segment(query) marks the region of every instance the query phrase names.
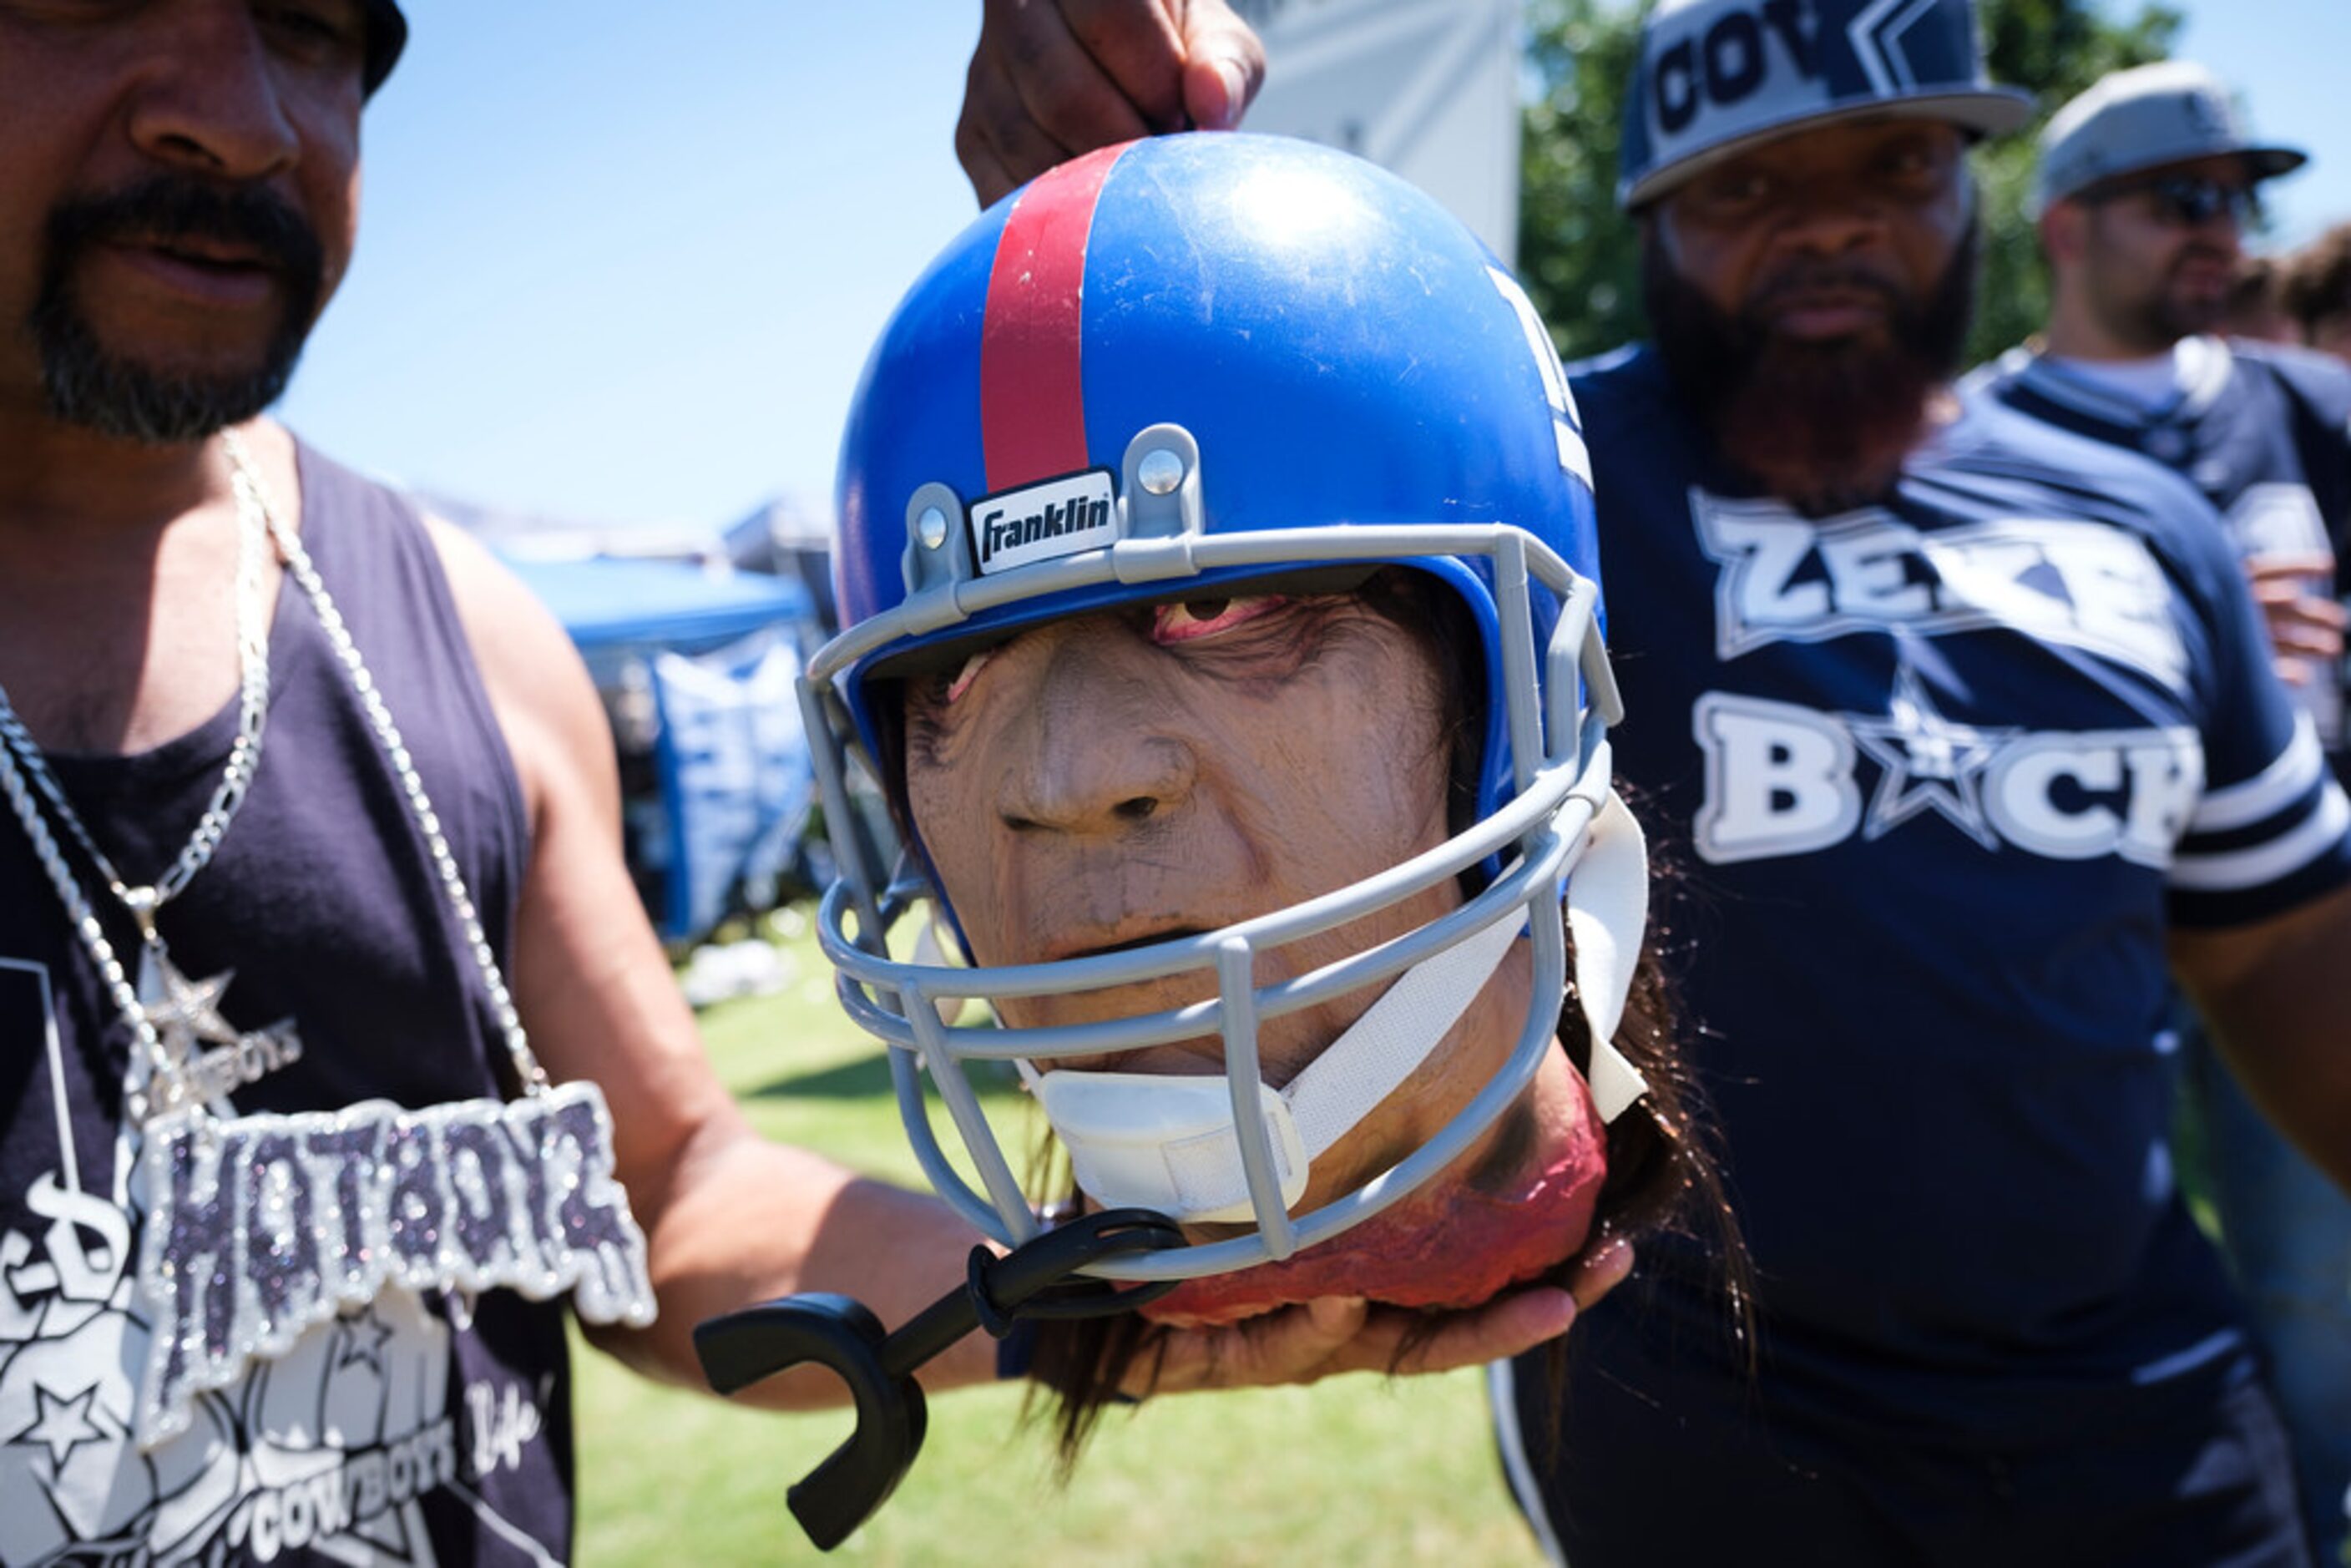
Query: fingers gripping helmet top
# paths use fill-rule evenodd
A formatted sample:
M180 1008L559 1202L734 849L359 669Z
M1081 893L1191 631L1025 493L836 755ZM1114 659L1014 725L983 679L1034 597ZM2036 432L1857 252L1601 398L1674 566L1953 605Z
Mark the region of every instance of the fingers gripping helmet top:
M1108 1074L1045 1073L1040 1096L1093 1197L1159 1206L1186 1218L1254 1218L1257 1235L1102 1268L1123 1278L1183 1278L1286 1256L1375 1212L1459 1154L1525 1086L1551 1041L1566 972L1557 910L1570 866L1583 855L1613 896L1570 901L1602 912L1577 925L1577 964L1634 961L1646 866L1609 795L1605 728L1616 703L1603 652L1592 496L1578 417L1550 340L1515 279L1428 197L1370 164L1306 142L1199 133L1110 148L1063 165L991 209L947 247L904 299L870 360L843 443L836 570L844 632L812 661L803 692L846 883L828 895L822 925L851 1012L889 1041L916 1152L947 1197L1003 1240L1025 1239L1034 1222L960 1065L981 1057L1036 1062L1221 1032L1228 1073L1162 1095L1137 1167L1128 1086ZM894 664L931 647L1006 635L1040 622L1277 574L1383 565L1422 571L1459 600L1477 629L1486 699L1474 822L1436 852L1328 896L1214 933L1112 955L991 971L889 960L883 933L904 906L932 890L915 843L893 880L856 843L847 781L859 767L883 776ZM1442 1133L1378 1183L1291 1219L1316 1145L1361 1110L1306 1103L1308 1072L1278 1095L1258 1084L1254 1020L1412 973L1441 955L1484 967L1434 989L1473 992L1522 925L1535 946L1538 994L1512 1063ZM1217 977L1218 999L1165 1014L1051 1029L961 1030L942 1026L935 1000L1104 988L1190 970ZM1325 970L1252 990L1250 954L1342 925L1468 871L1485 889L1454 915ZM982 1180L973 1190L935 1145L920 1097L915 1054L934 1075ZM1324 1055L1350 1054L1341 1101L1401 1082L1435 1040L1382 1061L1350 1044L1353 1030ZM1595 1046L1593 1092L1606 1112L1639 1092L1628 1067ZM1605 1041L1625 988L1613 973L1586 984Z

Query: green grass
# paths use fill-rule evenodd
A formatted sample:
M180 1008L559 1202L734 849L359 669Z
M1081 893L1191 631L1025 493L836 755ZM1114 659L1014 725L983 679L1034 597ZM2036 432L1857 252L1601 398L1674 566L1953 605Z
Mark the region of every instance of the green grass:
M1476 1374L1416 1379L1339 1378L1316 1386L1165 1398L1111 1417L1066 1490L1051 1482L1048 1434L1020 1421L1020 1391L1008 1386L964 1391L932 1401L929 1438L910 1477L873 1521L831 1555L835 1561L886 1565L1102 1559L1124 1564L1467 1563L1508 1568L1541 1562L1500 1479ZM821 1562L787 1511L784 1491L848 1433L846 1412L791 1417L751 1412L639 1380L579 1344L580 1563L590 1568L643 1564ZM819 1149L862 1169L919 1186L879 1051L840 1015L822 960L802 931L786 943L799 973L783 995L713 1009L702 1020L712 1060L764 1134Z

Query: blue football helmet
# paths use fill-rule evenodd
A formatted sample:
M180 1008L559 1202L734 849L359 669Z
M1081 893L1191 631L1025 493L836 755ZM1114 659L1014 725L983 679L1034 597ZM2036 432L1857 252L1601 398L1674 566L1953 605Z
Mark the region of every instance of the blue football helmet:
M946 247L898 308L867 364L843 442L835 569L843 632L812 658L801 690L841 878L822 901L819 928L851 1016L887 1043L904 1124L929 1179L970 1221L1008 1246L1031 1238L1043 1196L1022 1189L965 1069L968 1061L1018 1061L1093 1201L1254 1225L1253 1232L1096 1267L1118 1280L1186 1279L1285 1258L1374 1214L1454 1161L1527 1087L1554 1040L1569 968L1560 906L1568 904L1580 1002L1594 1026L1590 1089L1604 1117L1628 1105L1644 1085L1611 1045L1646 918L1646 855L1611 786L1606 727L1619 714L1604 646L1592 490L1580 420L1551 339L1510 272L1429 197L1364 161L1289 139L1201 132L1141 141L1075 159L998 203ZM896 664L925 650L1004 638L1038 622L1284 574L1387 565L1420 571L1458 598L1477 628L1486 704L1473 820L1440 848L1352 886L1210 933L1064 961L987 969L890 948L891 929L926 903L957 946L954 915L918 841L893 850L867 801L886 787ZM1515 939L1533 943L1533 998L1509 1063L1433 1138L1372 1181L1295 1216L1311 1159L1415 1067ZM1362 987L1405 1013L1452 1005L1400 1058L1338 1042L1280 1094L1259 1082L1257 1022ZM1216 998L1142 1017L1034 1029L952 1027L941 1001L1090 992L1187 972L1216 980ZM1398 938L1279 984L1253 987L1250 956L1464 876L1479 890L1458 909ZM1223 1076L1146 1079L1053 1069L1055 1061L1221 1034ZM925 1111L922 1074L934 1080L980 1181L977 1188L951 1163Z

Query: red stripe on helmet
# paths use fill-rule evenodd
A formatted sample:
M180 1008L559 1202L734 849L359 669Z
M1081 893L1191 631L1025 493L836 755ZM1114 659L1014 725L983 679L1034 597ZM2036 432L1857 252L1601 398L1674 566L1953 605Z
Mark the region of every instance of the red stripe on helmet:
M1086 468L1088 465L1081 371L1082 291L1087 242L1102 184L1125 146L1102 149L1059 166L1033 182L1015 201L996 251L984 315L980 360L982 434L988 489L993 493Z

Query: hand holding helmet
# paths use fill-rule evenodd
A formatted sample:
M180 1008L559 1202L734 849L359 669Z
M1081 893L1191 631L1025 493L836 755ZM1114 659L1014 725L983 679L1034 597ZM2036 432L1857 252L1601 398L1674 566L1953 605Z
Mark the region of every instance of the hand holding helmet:
M1428 1363L1562 1314L1557 1295L1476 1313L1519 1283L1576 1279L1593 1295L1625 1266L1595 1222L1654 1218L1692 1176L1667 1037L1647 1005L1617 1049L1646 918L1646 853L1611 784L1606 728L1614 720L1581 424L1547 334L1508 270L1430 199L1369 164L1304 142L1191 134L1112 147L1061 166L979 218L914 286L872 355L843 442L837 567L844 632L811 660L802 695L842 875L818 918L851 1015L887 1043L909 1137L941 1195L1016 1258L1065 1208L1151 1210L1180 1223L1186 1245L1091 1263L1096 1280L1180 1285L1144 1311L1215 1333L1048 1325L1037 1367L1078 1414L1121 1387L1181 1385L1228 1352L1299 1376L1417 1353ZM1020 1150L1048 1129L1068 1174L1022 1181ZM960 1163L933 1129L926 1078L962 1145ZM906 933L929 922L954 957L926 960ZM985 1092L1009 1064L1036 1103ZM989 1002L998 1028L954 1021L971 999Z

